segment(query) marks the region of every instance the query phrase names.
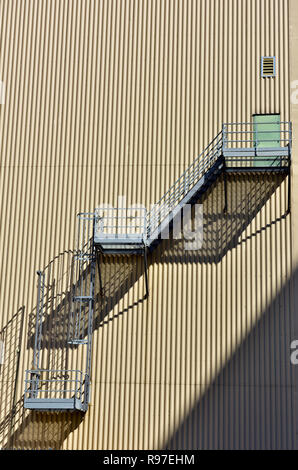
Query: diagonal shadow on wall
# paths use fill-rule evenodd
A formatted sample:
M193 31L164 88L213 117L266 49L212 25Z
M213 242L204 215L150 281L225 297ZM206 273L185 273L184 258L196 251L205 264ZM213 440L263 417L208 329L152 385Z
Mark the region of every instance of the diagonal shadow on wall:
M227 362L219 365L218 372L211 383L196 385L199 397L186 416L182 416L179 424L168 440L160 447L164 449L267 449L296 449L296 418L295 387L297 383L298 372L290 361L290 343L298 332L295 323L293 303L293 279L298 277L298 270L287 280L275 297L260 314L259 318L247 335L241 341Z

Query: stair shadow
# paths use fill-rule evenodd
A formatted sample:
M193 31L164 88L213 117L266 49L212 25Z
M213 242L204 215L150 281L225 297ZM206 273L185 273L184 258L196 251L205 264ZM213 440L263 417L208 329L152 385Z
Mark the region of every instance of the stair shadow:
M163 240L153 253L149 255L148 262L149 267L155 263L219 263L228 251L252 237L256 236L258 232L245 236L245 230L268 200L281 185L286 178L286 174L265 173L261 174L228 174L227 179L228 210L224 214L224 182L222 174L217 180L196 202L203 204L204 220L204 235L202 249L195 251L185 251L184 240ZM42 333L41 349L44 356L43 367L49 369L68 369L70 364L70 355L78 346L67 344L68 326L71 309L74 284L72 278L73 252L69 250L58 255L44 268L46 288L44 320L42 326ZM96 276L94 321L93 328L97 329L126 313L133 310L135 306L145 301L144 267L143 258L139 256L100 256L103 285L103 295L101 295L98 274ZM7 445L9 447L11 443L20 447L37 446L33 441L26 441L25 435L33 422L40 423L47 428L46 413L28 412L22 408L23 402L21 397L10 409L0 424L0 429L7 442L7 436L11 435ZM70 432L75 429L83 418L80 412L74 421L70 413L63 413L51 420L53 432L57 428L57 436L53 438L51 429L43 441L47 447L58 448ZM141 278L144 284L144 293L139 299L111 317L109 315L117 304ZM36 308L29 314L27 349L34 349ZM269 225L273 225L287 216L286 207L284 212L276 213ZM82 274L87 281L90 277L90 269L88 267ZM12 416L16 423L11 428ZM266 230L268 223L259 230ZM19 406L23 411L16 411ZM84 332L87 334L87 324ZM282 189L286 191L286 184Z
M66 412L52 413L33 411L29 412L25 410L23 405L24 395L18 401L10 412L0 424L0 429L10 429L10 432L6 439L2 449L7 450L13 449L26 450L58 450L62 448L63 443L70 433L74 431L80 424L84 418L84 414L78 411L72 412ZM14 421L12 429L10 423L13 418Z
M0 339L4 344L4 359L3 364L0 364L0 395L1 399L0 408L0 449L37 449L41 448L48 449L59 449L66 438L80 423L83 418L82 413L71 414L67 412L56 414L49 421L47 413L29 412L25 410L23 405L24 395L17 399L19 383L21 382L23 390L23 378L20 373L20 359L23 355L22 346L24 327L25 307L23 306L16 312L0 332Z
M250 237L256 236L259 231L246 238L245 230L268 200L286 178L286 174L265 173L261 174L241 173L227 175L227 186L228 204L227 211L224 213L224 180L222 174L217 180L197 202L203 205L203 243L200 250L185 250L185 243L183 239L179 240L162 240L155 250L148 258L148 266L155 263L219 263L229 250L244 242ZM68 324L72 307L72 300L74 285L70 286L73 257L73 252L67 250L51 261L45 269L47 287L45 313L42 328L43 334L41 344L41 349L48 349L53 351L52 357L48 361L45 368L54 369L67 369L68 352L72 349L76 349L78 345L67 345ZM100 255L101 272L103 288L103 294L101 296L98 273L96 273L95 294L95 307L93 328L97 329L113 319L131 310L137 305L142 303L146 300L144 287L144 295L138 300L113 317L105 320L110 313L123 297L144 275L144 268L143 257L136 255L127 256L107 255ZM37 311L33 311L30 316L30 323L27 347L32 349L34 345L35 316ZM270 225L275 224L288 215L286 211L277 215ZM85 307L84 330L85 337L87 334L88 308ZM84 280L90 280L90 266L83 273ZM60 272L60 277L51 277L53 272ZM265 231L268 224L260 229ZM60 288L63 284L63 278L65 287Z
M162 262L191 263L219 263L229 250L246 241L247 237L243 237L243 233L268 200L286 178L286 174L264 173L260 174L245 173L229 174L227 176L227 211L224 211L225 202L224 195L224 179L222 174L218 179L196 203L203 204L203 240L202 247L198 250L185 250L185 243L182 239L178 240L165 240L160 244L160 249L155 257ZM286 217L288 212L287 208L270 222L271 226ZM261 229L268 229L268 224ZM257 232L251 236L256 236Z

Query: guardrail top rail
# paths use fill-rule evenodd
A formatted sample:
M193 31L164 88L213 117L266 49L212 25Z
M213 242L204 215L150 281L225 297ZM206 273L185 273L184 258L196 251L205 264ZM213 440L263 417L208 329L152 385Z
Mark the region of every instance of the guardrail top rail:
M262 169L282 170L290 167L291 157L292 133L292 126L291 122L277 120L276 122L241 122L227 123L223 125L223 154L228 168L231 169L255 169L258 167Z
M64 370L41 369L37 370L26 370L24 404L26 408L43 411L48 410L53 410L60 411L66 410L73 411L75 410L86 411L88 406L88 390L85 385L89 383L89 376L80 370Z
M223 126L223 137L224 147L232 148L243 147L254 147L260 144L264 144L274 148L276 147L275 143L279 142L283 145L277 145L283 147L287 147L292 142L292 123L287 121L277 121L276 124L280 127L272 130L272 122L264 122L260 123L254 122L239 122L225 123ZM264 133L266 137L263 137Z
M119 208L109 207L100 207L95 209L95 238L102 238L116 239L120 238L132 238L136 237L142 239L146 238L147 218L146 219L147 212L145 207L132 206L132 207Z

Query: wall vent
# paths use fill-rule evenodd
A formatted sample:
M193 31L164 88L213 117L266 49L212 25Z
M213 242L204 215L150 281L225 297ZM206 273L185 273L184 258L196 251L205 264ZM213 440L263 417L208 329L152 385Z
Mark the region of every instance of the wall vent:
M263 56L261 60L261 75L263 78L268 77L275 77L276 75L276 57L274 56Z

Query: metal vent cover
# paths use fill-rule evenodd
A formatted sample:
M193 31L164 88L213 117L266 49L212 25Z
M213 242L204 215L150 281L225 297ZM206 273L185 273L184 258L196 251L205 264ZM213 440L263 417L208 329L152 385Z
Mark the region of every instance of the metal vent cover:
M261 60L261 75L263 78L268 77L275 77L276 75L276 57L274 56L263 56Z

